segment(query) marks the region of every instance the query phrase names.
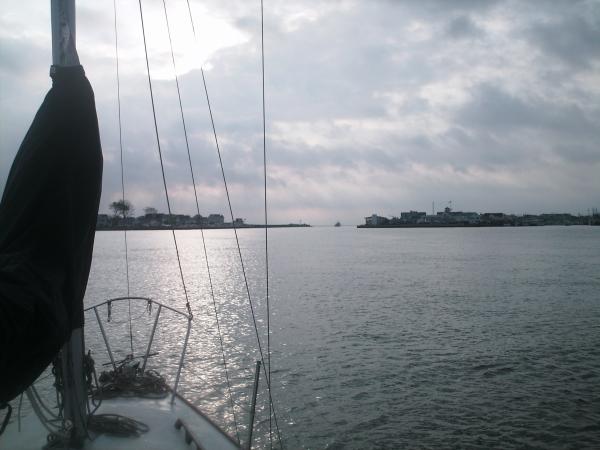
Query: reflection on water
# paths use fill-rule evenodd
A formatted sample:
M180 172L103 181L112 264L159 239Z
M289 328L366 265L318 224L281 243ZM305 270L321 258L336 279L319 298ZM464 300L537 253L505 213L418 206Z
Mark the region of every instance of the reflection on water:
M600 448L600 227L551 227L520 229L414 229L362 230L344 228L272 229L269 236L271 261L273 383L279 421L288 448ZM233 418L226 393L221 355L199 231L180 231L177 236L195 320L180 389L233 435ZM246 434L254 363L259 356L232 230L205 231L213 281L236 405L236 415L243 438ZM129 232L131 295L143 295L185 311L185 302L170 233L158 231ZM126 294L122 232L98 232L92 270L86 297L87 305ZM241 230L240 240L259 322L259 335L266 344L264 284L264 231ZM157 332L155 349L160 353L148 363L175 369L186 325L167 314ZM141 305L133 306L135 354L142 354L152 320ZM128 324L117 321L117 306L113 308L114 352L121 357L129 352ZM259 397L257 443L265 447L269 424L265 392ZM87 317L87 343L99 344L93 317ZM101 348L94 353L98 366L109 359Z
M199 406L234 436L236 432L225 376L217 328L200 231L182 231L177 234L186 286L194 317L192 330L179 391ZM235 242L230 230L207 232L207 249L212 279L228 366L238 428L242 441L247 434L248 413L255 360L260 359ZM185 296L170 232L129 232L129 259L130 295L149 297L185 312ZM123 233L106 232L97 234L93 265L86 297L87 306L109 298L126 295L127 290L123 252ZM186 320L175 321L175 314L162 311L152 349L160 354L151 358L148 364L149 368L158 368L173 385L186 330ZM266 346L266 317L264 309L264 246L254 233L249 233L253 240L248 242L242 241L244 258L261 338ZM130 353L130 347L127 303L120 304L119 322L115 322L117 311L114 302L112 309L113 319L106 329L118 348L118 358ZM155 314L148 314L143 303L134 305L131 315L134 319L134 353L141 356L145 351ZM259 427L254 442L261 444L268 432L268 407L266 395L263 391L259 397L257 421ZM86 336L90 345L101 337L96 326L89 326ZM100 364L108 362L108 355L99 352Z

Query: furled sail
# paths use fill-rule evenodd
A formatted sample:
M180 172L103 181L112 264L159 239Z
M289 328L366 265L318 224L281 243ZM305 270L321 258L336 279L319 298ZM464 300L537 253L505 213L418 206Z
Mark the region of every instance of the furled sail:
M53 84L22 143L11 168L0 205L0 369L0 403L11 400L36 379L76 328L83 326L83 300L91 263L96 221L100 197L103 161L93 91L81 65L64 67L52 66L51 73Z

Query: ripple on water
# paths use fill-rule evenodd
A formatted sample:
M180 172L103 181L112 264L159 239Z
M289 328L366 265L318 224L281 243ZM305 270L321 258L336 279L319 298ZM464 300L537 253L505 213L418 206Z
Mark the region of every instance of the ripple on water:
M542 227L538 229L362 230L343 228L273 230L269 236L272 288L273 391L287 448L334 449L503 448L600 448L600 280L596 271L600 263L600 230L577 227ZM206 272L199 232L180 232L183 269L189 279L195 322L181 388L230 432L234 432ZM256 353L254 335L232 233L212 230L205 233L239 423L246 423ZM184 300L168 232L130 232L129 237L132 291L183 307ZM117 263L123 240L114 233L98 233L86 302L123 294L124 266ZM239 231L257 315L264 315L264 233L260 230ZM158 360L176 366L180 336L173 337L167 328L157 341ZM268 434L267 398L259 395L257 444L265 447ZM259 324L259 335L266 342L265 321Z

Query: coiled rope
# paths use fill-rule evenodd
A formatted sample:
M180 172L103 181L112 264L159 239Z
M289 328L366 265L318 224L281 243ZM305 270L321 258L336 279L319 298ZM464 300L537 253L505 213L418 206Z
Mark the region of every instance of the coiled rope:
M131 358L127 358L113 370L107 371L103 371L98 378L98 387L92 392L92 399L108 399L118 397L132 397L151 398L153 399L166 397L169 392L169 388L164 378L158 372L151 370L142 371L139 367L139 361L134 363Z
M90 417L88 421L88 430L98 433L107 434L120 437L138 437L143 433L149 432L149 426L142 422L131 418L115 414L97 414Z

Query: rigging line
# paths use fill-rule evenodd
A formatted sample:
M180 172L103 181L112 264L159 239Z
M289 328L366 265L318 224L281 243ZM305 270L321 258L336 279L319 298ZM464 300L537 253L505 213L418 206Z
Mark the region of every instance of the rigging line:
M267 172L266 149L266 119L265 96L265 87L264 28L264 15L263 0L261 0L261 55L262 77L262 109L263 131L263 161L264 183L264 212L265 234L265 262L266 294L267 333L267 350L269 390L269 397L271 397L271 354L270 339L271 335L270 326L270 308L269 285L269 268L268 245L268 219L267 196ZM270 448L272 448L272 402L269 402L269 436Z
M206 78L202 66L201 72L213 133L226 194L227 201L239 256L245 287L250 308L261 361L263 371L265 376L269 394L269 402L273 407L273 417L275 424L277 436L280 448L284 449L282 441L276 413L271 395L270 382L266 368L264 355L256 321L256 317L251 297L245 268L238 237L237 228L235 224L231 201L223 165L220 148L217 136L215 124L207 88ZM187 0L188 8L190 12L190 17L193 27L193 20L190 7L189 0Z
M125 205L125 195L124 172L123 155L122 132L121 107L120 94L120 76L119 65L118 42L117 11L116 0L113 0L114 23L115 43L116 70L117 80L118 119L119 129L120 162L121 170L121 181L123 208ZM128 260L127 230L124 228L124 239L125 257L126 269L127 291L127 296L130 297L130 286ZM131 353L133 356L133 338L131 314L131 300L128 300L129 333ZM123 216L125 220L125 209L123 209Z
M257 325L255 312L250 293L249 286L238 237L237 228L234 223L234 217L222 161L220 149L217 138L212 115L212 111L208 99L208 94L203 70L201 69L205 91L209 105L210 116L213 123L213 130L219 158L228 204L239 257L246 291L248 299L257 340L260 357L262 364L262 368L265 375L269 396L270 403L272 406L273 402L271 395L270 382L265 366L265 360ZM273 407L273 415L280 445L283 449L275 410Z
M204 231L201 227L201 235L209 282L211 295L213 303L223 361L229 396L233 417L234 425L238 444L241 443L231 388L220 324L218 317L217 307L210 269L204 233ZM199 204L195 179L188 137L179 84L173 48L166 4L165 0L163 0L163 6L169 41L174 74L176 83L179 104L189 164L196 206L197 214L200 216Z
M178 265L181 279L186 301L186 307L191 320L193 317L183 273L180 257L173 220L173 216L170 204L161 149L155 107L149 64L143 15L142 6L142 0L138 0L142 30L147 71L147 76L149 85L151 100L155 133L161 169L161 171L164 188L168 211L171 224L171 230L175 247Z

